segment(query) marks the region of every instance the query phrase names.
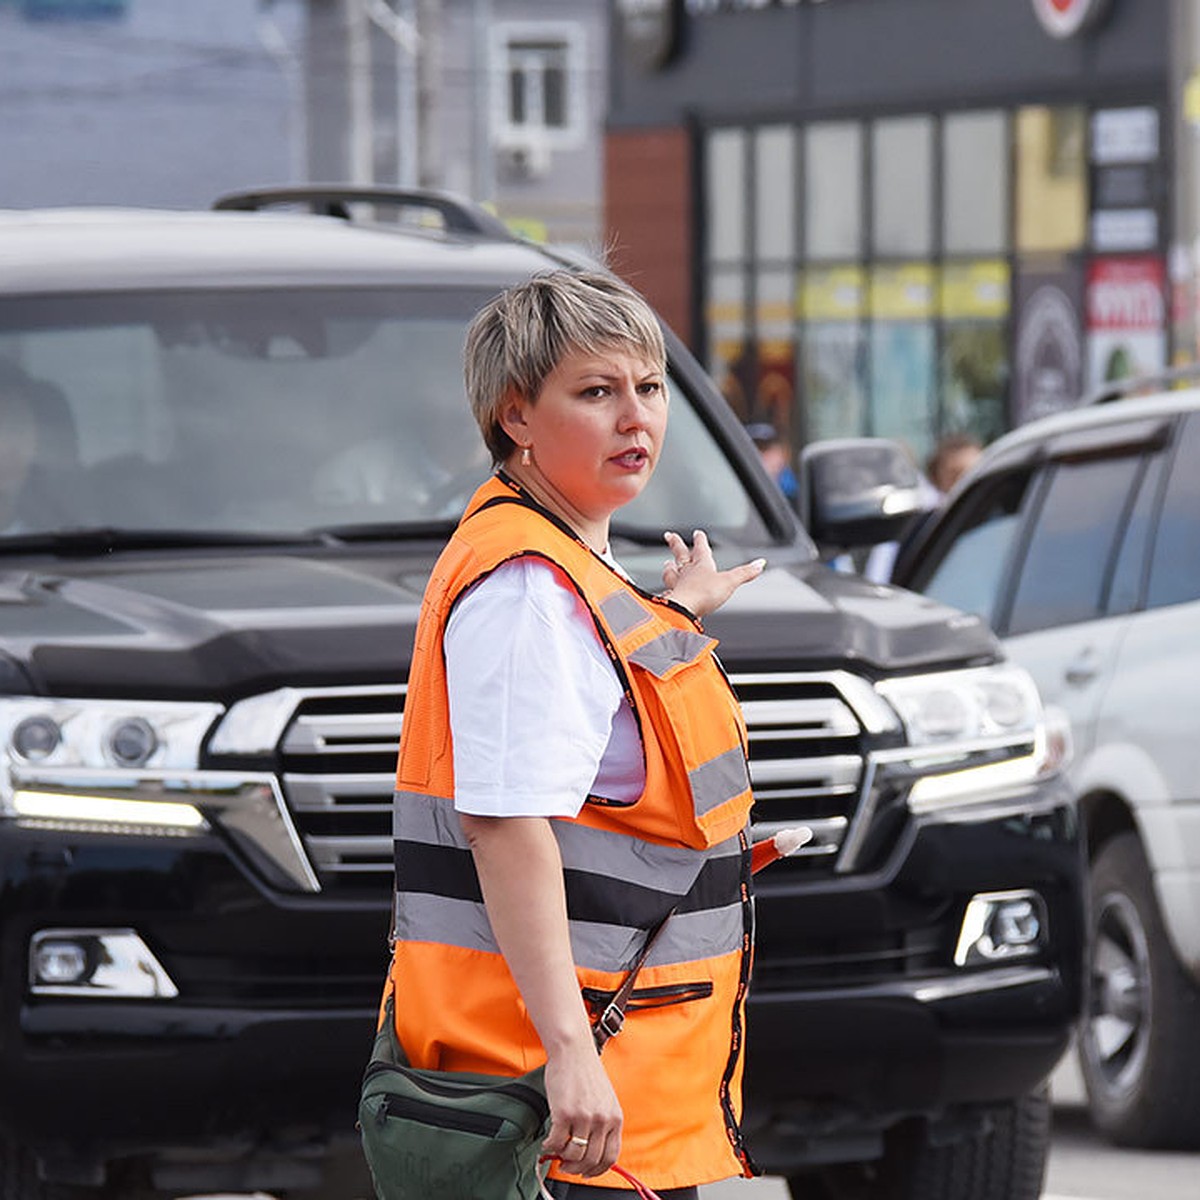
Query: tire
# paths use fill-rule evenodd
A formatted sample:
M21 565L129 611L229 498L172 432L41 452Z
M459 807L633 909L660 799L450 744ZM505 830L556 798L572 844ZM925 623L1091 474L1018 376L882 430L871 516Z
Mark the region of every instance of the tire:
M1027 1096L989 1109L981 1131L944 1144L931 1138L926 1122L911 1123L889 1135L882 1160L862 1165L829 1168L788 1178L789 1193L796 1200L1038 1200L1042 1189L1051 1133L1049 1089L1044 1085Z
M1118 834L1104 845L1091 866L1087 996L1079 1030L1079 1057L1093 1123L1113 1142L1130 1147L1187 1149L1200 1146L1200 992L1179 964L1163 925L1144 851L1135 833Z

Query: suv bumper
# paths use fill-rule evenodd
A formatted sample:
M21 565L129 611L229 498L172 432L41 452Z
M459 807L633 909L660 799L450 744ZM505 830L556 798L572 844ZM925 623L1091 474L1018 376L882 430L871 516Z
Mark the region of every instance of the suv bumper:
M119 1160L140 1160L158 1187L180 1194L210 1191L250 1191L317 1186L328 1148L357 1140L355 1122L360 1074L370 1054L387 961L388 897L376 895L350 900L280 893L255 885L221 840L86 835L5 824L0 829L0 977L13 982L0 999L0 1129L38 1158L47 1179L67 1183L103 1183ZM179 992L172 998L35 994L28 984L30 940L46 929L84 930L123 927L137 932Z
M1008 1102L1034 1089L1050 1072L1067 1046L1081 1000L1084 937L1082 840L1075 811L1060 782L1045 784L1025 806L956 811L952 819L913 822L877 874L813 886L762 876L757 981L749 997L745 1125L751 1149L761 1167L780 1174L815 1162L858 1161L871 1155L871 1138L914 1116L935 1119L976 1106ZM1036 952L991 965L955 966L955 950L968 901L980 892L1033 891L1043 902L1043 937ZM819 945L899 948L862 957L857 979L838 982L833 975L839 964L806 952L813 937ZM773 964L790 953L794 965L789 977L779 974ZM914 929L920 930L921 954L904 953ZM844 893L837 904L829 893L835 888ZM800 976L809 967L811 985Z

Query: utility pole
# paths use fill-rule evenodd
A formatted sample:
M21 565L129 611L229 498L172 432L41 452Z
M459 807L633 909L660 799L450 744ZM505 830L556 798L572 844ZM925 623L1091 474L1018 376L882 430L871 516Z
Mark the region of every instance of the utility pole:
M472 74L473 176L474 198L482 203L494 200L495 186L495 163L491 137L491 115L492 94L490 35L492 8L491 0L473 0L473 70Z
M417 60L418 157L418 184L423 187L441 187L443 182L443 165L440 150L442 133L439 120L442 105L441 88L441 29L442 9L441 0L416 0L417 32L420 50Z
M344 0L343 7L347 53L347 80L349 96L349 127L348 132L350 181L356 184L374 183L374 121L372 79L371 26L366 4L361 0Z
M307 118L309 171L312 179L370 184L377 181L374 70L378 30L394 44L396 182L402 186L437 186L441 180L441 163L436 151L438 105L440 101L440 0L308 0L303 68Z

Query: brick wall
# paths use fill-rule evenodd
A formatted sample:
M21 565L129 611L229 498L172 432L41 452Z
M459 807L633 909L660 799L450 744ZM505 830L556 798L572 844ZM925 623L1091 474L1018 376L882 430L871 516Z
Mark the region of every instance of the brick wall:
M696 344L693 315L691 147L687 131L677 128L608 131L605 141L605 239L611 267L646 296L671 328L693 348Z

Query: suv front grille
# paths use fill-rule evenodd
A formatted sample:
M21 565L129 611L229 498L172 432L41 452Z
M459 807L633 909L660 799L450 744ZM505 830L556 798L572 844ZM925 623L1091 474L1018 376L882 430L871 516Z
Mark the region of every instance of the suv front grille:
M280 741L283 790L324 892L390 889L392 874L391 809L397 741L403 712L405 688L404 687L304 693ZM772 870L829 874L859 801L863 771L860 723L831 676L766 672L731 676L748 725L752 781L756 799L753 816L755 838L766 836L778 829L803 823L813 830L814 837L794 859Z

